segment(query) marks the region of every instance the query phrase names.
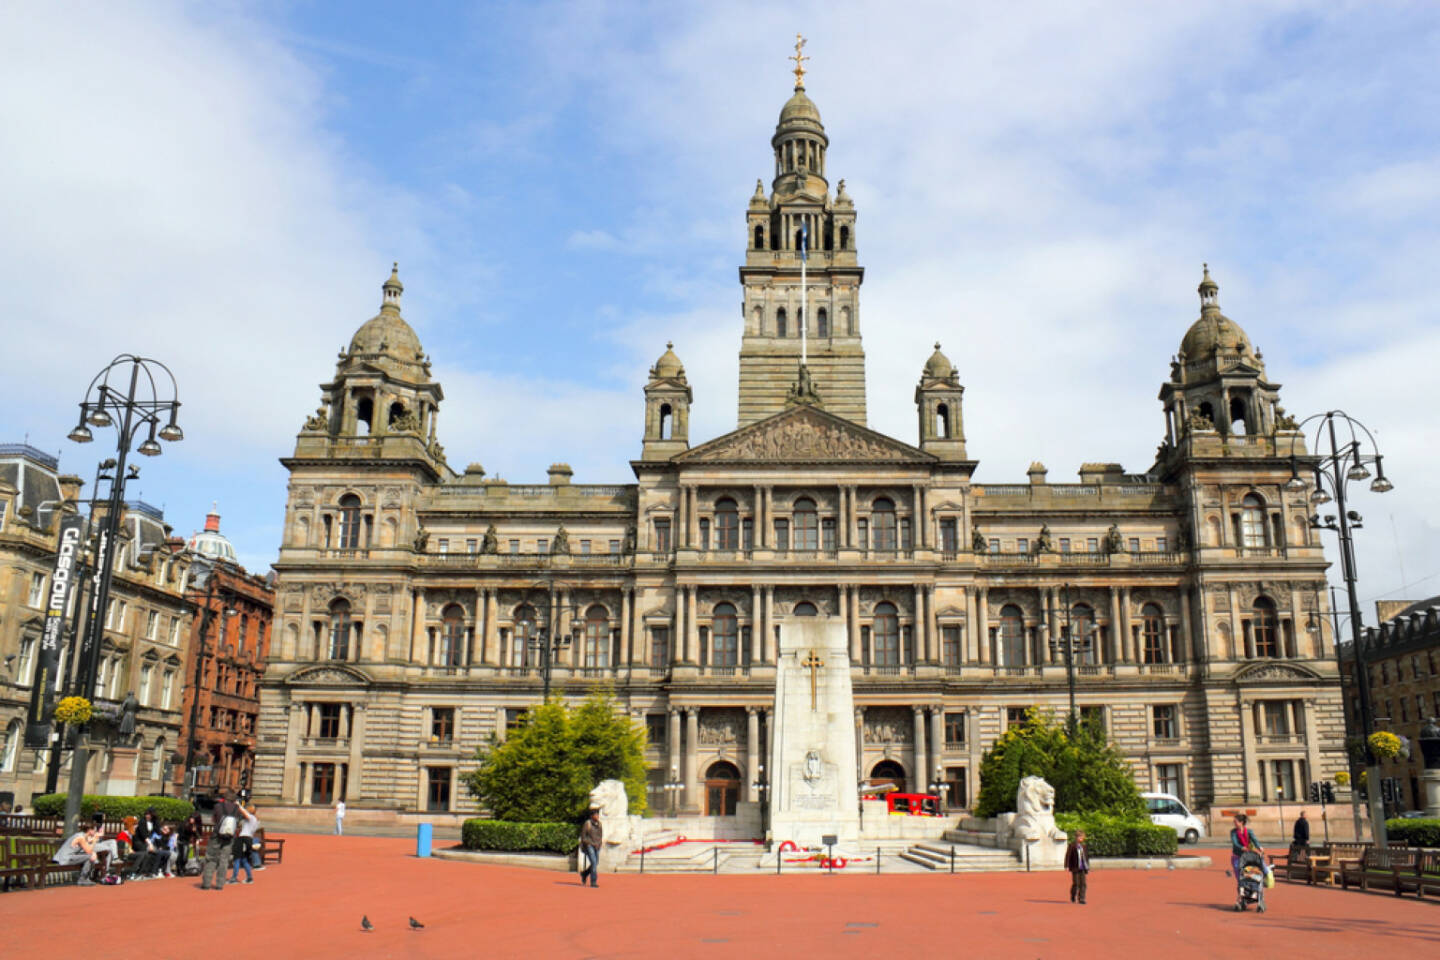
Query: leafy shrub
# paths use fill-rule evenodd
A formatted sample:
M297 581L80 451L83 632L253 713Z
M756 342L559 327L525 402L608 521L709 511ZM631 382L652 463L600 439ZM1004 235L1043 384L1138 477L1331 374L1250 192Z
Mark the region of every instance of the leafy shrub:
M983 819L1014 810L1019 782L1026 776L1042 776L1055 790L1056 811L1102 811L1135 819L1143 816L1145 809L1128 763L1109 741L1099 724L1079 723L1072 735L1053 713L1030 709L1024 724L1009 728L983 756L975 815Z
M466 849L520 852L526 851L570 853L578 847L580 825L571 823L541 822L517 822L481 819L467 819L462 826L462 844Z
M1395 818L1386 820L1386 828L1390 841L1404 841L1408 847L1440 847L1440 819L1407 818Z
M1091 855L1097 857L1122 857L1174 855L1178 848L1178 835L1171 828L1155 825L1148 820L1097 813L1057 813L1056 818L1057 826L1073 837L1077 831L1084 830L1087 835L1087 845Z
M190 802L177 798L89 795L83 795L80 813L83 818L90 818L97 810L110 819L119 820L129 816L141 817L147 809L153 807L161 820L181 822L195 810ZM49 794L33 798L31 804L32 811L36 817L51 817L64 816L67 794Z

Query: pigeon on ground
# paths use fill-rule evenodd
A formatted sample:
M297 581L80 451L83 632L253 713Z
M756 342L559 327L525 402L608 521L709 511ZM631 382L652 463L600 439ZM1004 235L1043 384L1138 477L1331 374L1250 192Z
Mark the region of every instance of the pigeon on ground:
M362 915L362 919L361 923L362 929L366 932L372 932L374 928L372 923L368 920L368 915Z
M412 930L418 930L423 929L425 925L411 916L409 919L409 924Z

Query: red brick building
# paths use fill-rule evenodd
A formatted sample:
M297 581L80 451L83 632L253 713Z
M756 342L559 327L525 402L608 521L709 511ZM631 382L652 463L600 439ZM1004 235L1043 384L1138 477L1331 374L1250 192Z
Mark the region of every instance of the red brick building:
M206 518L205 529L191 537L187 547L193 558L186 595L200 610L194 619L182 706L182 728L174 781L184 785L188 759L193 753L194 789L207 794L223 786L235 790L249 786L253 764L256 722L259 710L259 683L270 647L274 592L270 579L251 574L238 564L233 546L219 531L220 516L213 508Z

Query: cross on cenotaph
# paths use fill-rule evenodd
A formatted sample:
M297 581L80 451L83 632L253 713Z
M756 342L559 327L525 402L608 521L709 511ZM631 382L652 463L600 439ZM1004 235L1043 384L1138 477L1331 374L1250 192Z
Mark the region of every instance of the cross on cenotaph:
M801 662L800 666L808 668L810 672L811 700L811 708L812 712L816 710L817 694L817 670L825 664L818 658L816 651L812 649L808 653L807 659Z

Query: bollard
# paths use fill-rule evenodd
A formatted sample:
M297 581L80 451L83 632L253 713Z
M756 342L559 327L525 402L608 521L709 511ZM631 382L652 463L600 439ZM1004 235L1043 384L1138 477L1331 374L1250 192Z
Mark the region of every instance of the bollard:
M417 839L416 856L420 858L429 858L431 853L433 825L427 822L423 822L417 825Z
M645 857L645 852L646 846L642 838L642 845L640 851L640 858L639 871L642 875L644 873Z
M783 852L777 848L776 853L776 873L778 877L781 873L781 868L783 857Z
M712 847L713 859L712 873L718 875L718 846Z
M955 874L956 856L956 852L954 847L952 844L950 851L950 873Z
M877 845L876 852L876 874L879 875L881 871L881 848Z

